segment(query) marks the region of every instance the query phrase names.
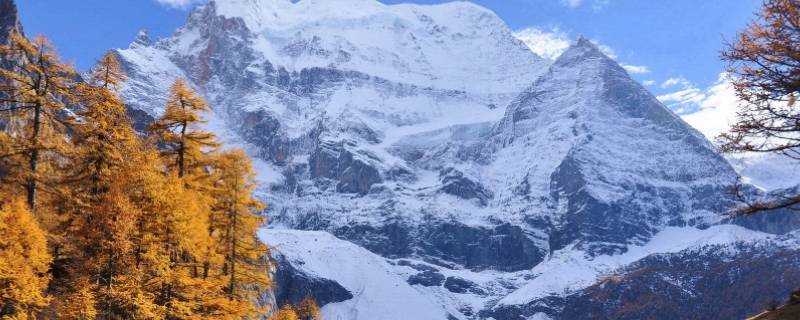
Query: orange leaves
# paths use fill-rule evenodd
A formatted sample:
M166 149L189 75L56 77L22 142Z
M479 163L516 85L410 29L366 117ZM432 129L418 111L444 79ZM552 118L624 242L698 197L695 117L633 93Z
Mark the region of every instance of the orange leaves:
M800 144L796 138L800 130L800 110L793 108L795 94L800 93L800 49L797 45L800 41L800 3L796 0L765 0L763 7L756 20L740 33L736 42L730 45L722 54L722 59L728 62L728 72L733 75L732 81L738 97L744 102L740 107L737 122L729 132L718 138L723 150L729 152L776 152L795 157L800 156Z
M183 80L177 80L172 86L165 113L151 125L151 132L158 136L164 146L163 155L168 158L172 168L182 177L190 171L199 169L206 164L202 161L205 157L204 153L218 146L215 136L211 133L198 129L197 125L204 123L201 117L200 113L208 110L206 102L194 93Z
M165 114L152 125L154 136L142 137L134 131L118 90L126 78L113 54L106 54L83 83L73 84L74 70L61 62L44 37L31 41L15 34L9 46L0 46L0 58L18 63L10 69L0 69L0 114L7 125L0 134L0 261L0 318L13 311L15 318L35 317L77 319L231 319L254 318L265 313L265 307L257 306L257 298L271 285L266 264L267 247L255 237L265 219L259 215L265 206L251 195L255 189L254 172L246 155L243 151L218 152L214 135L196 128L203 122L201 113L208 110L206 103L181 80L173 85ZM67 102L80 104L77 119L70 119L64 109ZM28 195L28 203L14 201L3 204L2 199ZM53 297L44 294L48 284ZM36 197L37 191L44 191L45 196ZM37 208L34 216L28 208Z
M9 305L13 306L11 315L23 319L46 307L50 299L44 295L44 291L50 279L48 271L52 259L48 253L45 233L22 201L14 200L9 203L0 204L0 305ZM1 312L0 316L5 316Z

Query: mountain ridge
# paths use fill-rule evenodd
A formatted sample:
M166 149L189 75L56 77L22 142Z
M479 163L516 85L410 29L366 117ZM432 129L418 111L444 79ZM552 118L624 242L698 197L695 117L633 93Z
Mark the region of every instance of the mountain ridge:
M521 44L495 15L460 4L441 6L381 5L333 18L312 14L271 34L269 25L222 14L214 1L193 11L188 22L171 37L146 46L143 40L117 52L131 79L122 92L130 107L156 117L170 81L185 77L211 104L209 128L228 144L246 149L254 159L260 185L257 193L270 204L271 229L285 237L307 242L305 230L330 232L336 238L316 236L325 245L337 246L345 240L370 262L377 257L404 268L385 267L423 296L438 302L447 317L458 319L520 319L542 313L543 317L559 318L561 298L580 293L606 271L605 257L619 257L648 244L667 229L705 230L729 223L718 213L734 204L725 190L738 176L707 140L673 113L588 40L580 39L555 61L545 63ZM587 271L587 278L576 286L556 287L541 299L498 305L501 300L535 282L564 276L555 269L543 273L542 269L563 259L581 262L572 270ZM357 318L365 289L349 286L353 298L324 306L331 314ZM311 0L298 3L259 0L256 4L282 6L283 13L306 14L302 6L325 5ZM284 267L298 271L305 262L293 246L286 246ZM478 55L451 55L439 65L435 57L443 52L467 52L479 46ZM769 219L749 226L772 230L777 221ZM486 57L509 56L516 57L498 64ZM418 46L404 46L400 40L413 36ZM488 74L487 78L474 79L466 74ZM723 233L735 234L740 229L721 228ZM247 18L272 19L268 13ZM762 234L744 233L755 240ZM331 292L317 287L313 292Z

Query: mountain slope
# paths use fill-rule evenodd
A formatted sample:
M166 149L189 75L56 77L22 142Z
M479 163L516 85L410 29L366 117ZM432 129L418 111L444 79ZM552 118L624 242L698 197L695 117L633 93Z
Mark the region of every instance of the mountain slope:
M699 233L722 234L726 240L712 243L725 246L741 241L753 248L768 235L729 225L718 213L731 205L726 189L737 177L733 169L698 132L688 126L587 40L579 40L554 62L547 62L530 52L492 12L467 2L436 5L385 5L373 0L320 1L316 0L232 0L211 2L194 10L186 23L173 36L153 42L142 32L129 48L116 51L131 78L122 95L142 125L162 111L168 87L175 78L186 78L212 105L208 127L229 145L244 148L256 159L260 196L270 203L270 228L264 237L281 246L283 267L305 275L296 291L277 296L324 295L326 315L350 319L369 319L386 302L373 299L401 299L379 288L393 282L406 299L419 301L420 318L517 319L524 317L566 318L572 303L591 304L582 298L602 277L637 263L657 266L660 260L647 257L664 251L640 250L671 231L674 239ZM792 229L775 219L757 222L735 221L760 230ZM401 318L404 308L387 303L384 316ZM696 265L689 251L674 258L677 264ZM607 300L580 310L605 310L616 302ZM371 280L355 281L360 267L370 270ZM694 246L680 243L666 251L675 255ZM656 277L637 277L637 287L656 283ZM278 229L324 230L331 235ZM558 282L575 272L577 282ZM731 260L747 251L732 251ZM708 277L714 269L697 270Z

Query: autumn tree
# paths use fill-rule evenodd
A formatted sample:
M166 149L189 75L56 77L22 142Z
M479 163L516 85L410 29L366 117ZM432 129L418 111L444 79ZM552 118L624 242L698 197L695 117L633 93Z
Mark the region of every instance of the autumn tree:
M256 187L254 180L255 175L248 157L242 150L235 150L222 153L215 158L214 171L215 184L213 188L215 201L212 215L210 232L219 242L220 253L224 258L223 272L227 279L226 291L230 299L245 302L255 301L259 294L271 286L267 275L266 246L255 235L266 220L258 213L266 207L252 195ZM253 313L259 312L254 308Z
M206 164L205 149L214 147L218 145L213 134L199 129L197 126L204 123L199 113L209 111L206 102L188 87L187 83L183 80L177 80L172 86L165 113L151 125L151 131L157 135L163 145L162 155L168 159L169 166L177 173L179 177L184 177L190 171L201 169Z
M45 232L40 228L38 223L26 206L25 202L20 200L13 200L4 203L0 201L0 319L35 319L38 312L45 308L50 300L45 293L50 277L48 271L51 260L47 246Z
M321 320L321 313L320 308L316 300L309 295L307 295L296 307L297 314L300 320Z
M288 304L286 304L277 311L270 319L271 320L299 320L297 313L292 305Z
M61 62L50 43L43 37L38 37L31 41L16 32L11 32L8 45L0 45L0 56L10 64L0 69L0 78L4 79L0 88L0 110L6 119L12 146L1 156L7 160L5 164L20 167L19 169L8 168L10 173L4 179L8 183L15 183L23 188L29 208L36 214L38 193L43 187L42 182L53 175L46 173L54 158L62 152L65 146L64 132L64 119L68 118L65 112L65 101L71 97L71 88L75 72L72 67ZM46 191L55 192L56 186L48 183Z
M79 120L73 126L72 140L75 144L68 154L69 161L68 174L64 183L70 187L65 199L70 217L67 232L73 233L69 238L71 261L70 283L63 288L70 294L81 294L73 298L87 300L82 296L87 290L93 293L92 299L97 317L105 319L124 317L145 318L154 314L155 305L148 298L148 294L139 284L142 280L141 270L135 266L135 257L132 253L137 242L134 236L137 223L142 217L130 188L135 186L135 179L146 169L137 158L146 148L133 129L118 91L125 77L114 55L108 52L91 71L87 81L76 86L75 94L80 105Z
M225 259L219 248L223 247L219 238L214 236L212 224L213 206L217 202L212 172L214 148L218 146L214 135L198 128L204 122L200 113L208 110L204 100L191 91L185 81L179 80L172 86L165 113L151 127L151 131L158 139L165 170L164 198L160 198L158 203L164 207L151 211L158 214L169 213L165 216L157 217L153 221L161 224L149 229L161 236L163 253L169 258L161 262L169 262L159 269L160 290L157 294L156 302L166 308L166 318L187 319L195 317L206 317L239 319L245 316L253 316L258 308L254 307L254 300L234 299L229 293L228 276L224 272Z
M800 160L800 110L795 102L800 91L800 49L797 45L800 41L800 0L764 0L762 9L757 16L738 37L722 54L722 58L729 63L728 72L733 75L732 80L737 96L742 102L739 108L737 120L729 132L721 135L718 139L724 152L745 152L777 153ZM775 200L751 203L741 213L750 213L773 209L793 207L800 203L800 194L781 195Z

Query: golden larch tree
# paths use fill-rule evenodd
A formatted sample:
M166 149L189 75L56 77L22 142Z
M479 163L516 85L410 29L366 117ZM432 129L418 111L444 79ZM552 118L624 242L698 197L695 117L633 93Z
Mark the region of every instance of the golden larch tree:
M5 178L6 182L20 185L24 190L29 208L36 214L37 199L39 192L43 188L51 193L57 193L57 184L41 184L48 181L54 175L46 172L52 164L52 160L64 150L66 143L63 135L65 119L70 118L65 111L65 102L71 99L71 89L75 75L74 68L61 62L52 45L43 37L38 37L31 41L16 32L11 32L8 45L0 45L0 56L3 60L11 62L9 66L0 69L0 77L4 80L0 86L0 109L7 123L12 145L8 154L1 155L8 160L12 158L16 160L5 162L20 167L16 171L9 167L9 173Z
M48 251L45 233L22 200L0 202L0 319L35 319L37 314L48 305L49 299L45 294L50 278L48 271L51 261Z
M190 171L201 169L206 163L205 149L212 148L219 146L212 133L199 129L198 125L205 123L199 113L209 111L206 102L189 88L185 80L177 80L172 86L165 113L151 125L151 131L157 135L163 145L162 155L168 159L169 166L178 173L178 177L183 177Z
M140 285L143 275L135 263L135 257L132 253L136 243L134 231L138 222L142 217L130 189L143 168L140 161L135 161L136 155L144 152L145 146L133 129L118 90L125 78L114 55L108 52L92 70L87 81L76 86L76 95L81 105L80 118L73 126L74 147L69 154L69 173L66 180L70 192L65 194L70 215L68 232L72 233L68 240L72 250L70 279L89 279L70 281L74 284L90 284L90 288L65 288L70 292L82 292L89 289L93 294L97 317L108 319L123 317L142 318L154 314L155 306Z
M259 229L266 221L259 213L266 206L252 196L256 186L254 179L255 175L250 161L244 151L234 150L221 153L215 159L213 169L215 184L213 189L215 202L212 215L210 232L219 242L220 255L224 256L223 273L227 279L226 291L230 299L250 304L253 314L264 311L258 309L255 302L259 294L270 287L271 283L267 273L267 246L256 237Z
M296 306L297 314L300 320L322 320L320 308L316 300L309 295L308 295Z
M298 315L293 306L289 304L286 304L277 311L270 319L271 320L299 320Z

